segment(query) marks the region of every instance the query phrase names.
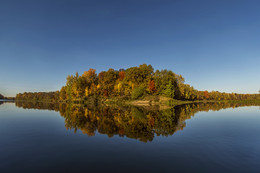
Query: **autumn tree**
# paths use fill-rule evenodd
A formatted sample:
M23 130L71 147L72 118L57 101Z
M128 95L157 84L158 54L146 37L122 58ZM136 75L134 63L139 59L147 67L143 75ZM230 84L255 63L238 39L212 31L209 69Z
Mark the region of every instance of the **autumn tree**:
M72 75L68 75L66 79L67 79L66 84L66 90L67 88L66 94L66 98L69 100L73 99L72 98L72 86L75 80L74 76Z
M109 96L113 94L115 84L118 77L118 72L113 69L109 69L107 72L103 72L99 75L99 79L98 84L100 85L100 89L102 92L104 96Z
M120 71L119 74L119 80L122 81L125 77L125 71Z
M126 73L125 75L126 79L128 82L132 82L134 86L138 86L142 84L147 85L149 80L151 79L153 71L153 67L150 65L143 64L138 67L132 67L127 69L125 73Z
M89 94L93 94L96 93L97 86L98 82L98 77L96 73L96 70L91 68L89 70L84 72L82 76L85 80L86 84L85 82L85 89L84 87L85 93L85 95L88 96Z
M209 92L208 91L204 91L204 97L207 101L209 98Z
M155 84L154 80L150 80L149 83L148 88L151 93L154 93L156 91Z
M66 100L67 98L67 93L66 95L67 89L67 87L65 86L63 86L60 91L60 95L59 96L60 100Z

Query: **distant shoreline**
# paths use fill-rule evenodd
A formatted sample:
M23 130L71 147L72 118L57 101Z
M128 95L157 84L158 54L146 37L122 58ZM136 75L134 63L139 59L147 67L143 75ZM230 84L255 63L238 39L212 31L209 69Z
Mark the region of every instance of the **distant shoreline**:
M98 105L122 105L143 106L162 106L173 107L179 105L187 104L200 103L209 103L220 102L239 103L260 103L260 100L257 99L253 100L228 100L205 100L185 101L181 100L163 101L155 101L143 99L144 100L130 100L114 99L110 99L102 100L102 99L98 101ZM60 104L58 103L76 104L80 104L85 105L83 104L93 105L94 103L86 101L87 100L80 100L68 102L61 101L45 100L1 100L0 98L0 101L19 102L35 102L48 103L55 103Z

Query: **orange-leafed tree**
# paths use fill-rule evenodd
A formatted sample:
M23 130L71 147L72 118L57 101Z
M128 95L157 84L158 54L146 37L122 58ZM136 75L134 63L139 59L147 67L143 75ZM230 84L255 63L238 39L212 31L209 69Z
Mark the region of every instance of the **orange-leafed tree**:
M82 76L83 77L85 78L88 85L89 86L91 86L91 84L97 84L97 77L96 70L91 68L89 70L84 72Z
M150 80L152 81L149 81L149 83L148 87L149 91L153 93L154 92L156 91L155 84L154 80Z
M204 91L204 97L205 99L209 99L209 95L208 91Z
M119 80L122 81L125 77L125 71L120 71L119 74Z

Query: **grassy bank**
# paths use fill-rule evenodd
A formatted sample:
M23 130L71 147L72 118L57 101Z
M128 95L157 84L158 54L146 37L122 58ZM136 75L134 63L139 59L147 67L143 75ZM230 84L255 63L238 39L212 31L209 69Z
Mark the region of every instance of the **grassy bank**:
M197 100L193 101L185 100L177 100L161 96L148 96L141 99L136 100L130 99L125 99L115 98L105 99L104 98L103 103L108 104L119 104L139 106L165 106L170 107L178 105L196 103L205 103L220 102L239 103L259 103L260 105L260 100Z

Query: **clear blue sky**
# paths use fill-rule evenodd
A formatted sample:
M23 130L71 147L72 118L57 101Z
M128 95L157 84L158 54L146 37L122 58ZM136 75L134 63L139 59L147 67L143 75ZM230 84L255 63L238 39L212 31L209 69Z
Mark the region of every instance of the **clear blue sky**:
M112 68L116 69L134 66L145 63L150 64L156 69L169 69L178 74L182 74L186 81L197 89L202 90L218 90L224 92L257 93L260 88L260 0L207 0L203 1L195 0L175 0L167 1L159 0L155 1L151 0L144 1L140 0L121 0L115 1L109 0L95 0L91 1L83 0L0 0L0 93L9 96L15 96L16 93L30 91L49 91L58 90L65 83L67 75L77 72L82 73L90 68L95 68L98 72Z

